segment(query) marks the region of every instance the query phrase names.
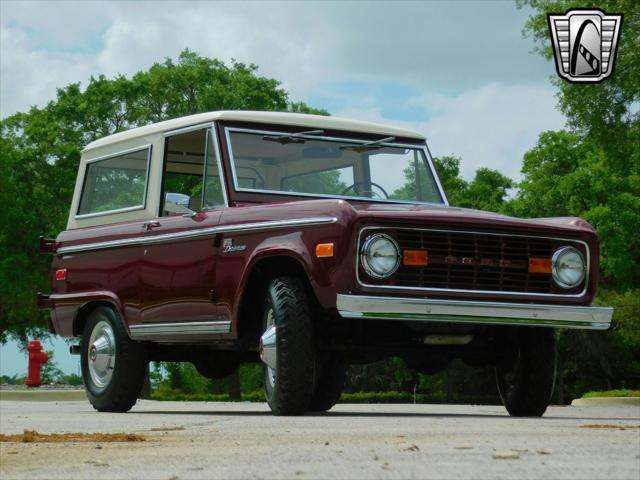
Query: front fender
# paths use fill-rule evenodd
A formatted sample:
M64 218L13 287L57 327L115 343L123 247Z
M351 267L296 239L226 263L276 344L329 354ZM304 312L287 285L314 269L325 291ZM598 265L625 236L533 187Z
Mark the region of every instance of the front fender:
M314 243L312 247L309 243L309 239L301 232L294 232L268 237L261 241L251 253L240 283L241 288L238 297L241 298L251 275L258 264L264 260L276 257L285 257L294 260L304 272L313 292L321 306L325 308L335 308L335 289L332 274L337 262L336 258L316 258L315 253L315 244L324 242L320 240Z

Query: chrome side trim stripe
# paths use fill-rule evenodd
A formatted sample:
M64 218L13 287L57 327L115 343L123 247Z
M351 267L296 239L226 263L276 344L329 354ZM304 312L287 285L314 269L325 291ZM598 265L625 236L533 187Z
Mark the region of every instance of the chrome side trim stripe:
M508 325L538 326L564 328L605 330L609 328L614 308L606 307L550 305L430 299L425 298L382 297L337 294L337 309L343 318L377 319L407 321Z
M132 339L161 336L186 335L196 335L211 334L230 333L231 329L231 321L212 321L210 322L186 322L168 323L138 324L129 326L130 334Z
M336 223L338 219L334 217L314 217L299 219L271 221L219 226L177 232L173 233L134 237L125 239L100 242L62 247L57 250L57 253L62 254L74 253L118 247L138 245L145 245L169 242L179 240L195 238L222 233L240 233L256 231L282 229L294 227L303 227Z

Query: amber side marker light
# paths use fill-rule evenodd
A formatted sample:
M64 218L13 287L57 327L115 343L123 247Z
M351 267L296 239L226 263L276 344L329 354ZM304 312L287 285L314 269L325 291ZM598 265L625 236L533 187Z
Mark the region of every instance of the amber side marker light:
M321 258L326 258L333 257L334 255L334 244L332 243L323 243L317 245L315 250L316 256L316 257Z
M552 271L551 258L529 258L528 272L533 273L551 273Z
M428 266L428 250L403 250L403 265L408 266Z

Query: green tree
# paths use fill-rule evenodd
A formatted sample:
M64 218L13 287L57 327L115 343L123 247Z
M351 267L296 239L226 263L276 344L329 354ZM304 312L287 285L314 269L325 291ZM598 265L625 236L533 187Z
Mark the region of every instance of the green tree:
M434 164L439 178L447 196L450 205L461 207L492 211L500 211L506 199L507 190L515 186L513 181L495 170L485 168L481 168L476 171L474 178L471 182L464 181L460 173L460 158L453 156L444 156L439 158L434 158ZM404 199L416 199L416 170L414 166L410 166L404 169L405 185L393 192L393 198ZM429 184L425 164L418 164L422 186Z
M495 170L487 168L481 168L476 171L474 179L468 186L459 202L459 206L488 211L500 211L506 199L508 189L512 188L516 185L512 180Z
M460 158L453 156L445 156L440 158L433 158L435 168L450 204L457 205L465 193L468 186L466 182L460 177ZM431 184L429 180L430 176L427 171L426 166L422 161L418 163L408 166L403 171L405 179L405 184L393 192L392 197L396 199L410 200L414 200L418 198L417 190L416 171L416 166L419 173L420 184L424 187Z
M602 260L604 284L609 287L626 289L640 286L640 275L637 233L640 227L640 80L640 3L634 0L607 0L598 3L598 7L609 13L624 13L615 70L612 76L599 84L573 84L556 77L552 80L558 89L559 107L568 119L569 131L543 133L536 147L525 155L523 167L524 180L520 185L520 195L507 211L525 216L572 215L584 217L594 225L602 240ZM594 6L582 1L555 1L521 0L520 5L530 5L535 11L525 26L525 33L532 36L538 43L538 52L550 60L552 53L546 15L552 12L563 12L571 8Z
M93 140L123 130L179 116L221 109L245 109L328 114L299 102L293 103L277 80L259 75L257 66L232 61L230 65L184 50L176 61L168 59L130 77L119 75L113 78L91 77L83 90L79 82L58 89L56 98L41 108L33 107L27 112L21 112L0 120L0 290L0 343L11 333L23 337L31 330L44 328L45 315L36 308L36 291L48 291L50 258L38 254L38 239L40 235L55 237L65 226L82 148Z
M47 351L48 358L48 362L42 365L41 372L41 378L42 384L59 383L63 382L65 376L55 360L53 351Z
M608 13L624 13L624 18L619 40L619 44L614 73L601 84L573 84L554 76L552 81L559 90L558 96L559 107L566 116L571 129L584 137L589 137L606 152L611 168L628 172L637 171L640 154L640 133L638 101L640 100L640 3L636 0L602 0L594 3L587 0L518 0L521 6L528 5L535 11L526 24L524 32L535 39L538 46L537 51L547 59L552 59L553 55L546 14L564 12L573 8L592 8L596 6Z
M637 300L640 296L640 235L640 96L640 3L634 0L604 0L596 6L608 13L624 13L614 74L600 84L572 84L554 76L552 81L558 89L558 106L568 119L568 130L542 133L536 146L525 155L522 171L524 175L517 197L505 206L506 212L520 216L582 216L595 227L601 242L601 288L596 303L614 307L613 327L607 334L588 332L561 332L559 336L560 383L569 398L588 390L627 386L636 388L640 383L640 317ZM532 36L538 43L538 52L548 59L553 58L546 15L580 7L594 7L592 3L580 1L557 1L521 0L519 4L533 7L534 13L525 26L525 34Z
M442 185L448 198L449 203L454 206L460 206L466 196L468 184L461 176L460 169L461 158L451 155L432 159Z
M542 133L535 147L525 154L522 170L525 179L519 184L520 190L515 200L506 206L506 212L517 216L530 217L561 216L573 216L585 218L597 229L601 242L601 265L603 276L603 285L612 288L629 288L638 285L640 278L640 240L638 233L640 226L640 176L638 171L628 173L622 172L612 166L609 161L609 155L590 138L585 138L574 132L560 131Z

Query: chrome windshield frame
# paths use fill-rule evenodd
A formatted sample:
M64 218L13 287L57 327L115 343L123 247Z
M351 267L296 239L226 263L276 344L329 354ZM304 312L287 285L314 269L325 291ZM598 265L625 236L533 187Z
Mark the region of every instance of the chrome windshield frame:
M235 192L291 196L296 197L325 198L331 198L347 200L364 201L375 203L410 204L415 205L423 205L445 207L450 205L436 171L431 154L425 142L421 144L412 144L387 142L379 144L383 146L405 148L421 151L423 154L430 172L435 181L442 203L406 200L379 199L364 197L307 193L301 192L290 192L279 190L255 189L239 187L230 133L235 132L269 135L288 135L292 132L235 127L224 127L224 131L233 183L233 188ZM344 137L334 137L322 135L299 135L300 138L315 140L322 140L360 144L370 143L370 140L357 139Z

